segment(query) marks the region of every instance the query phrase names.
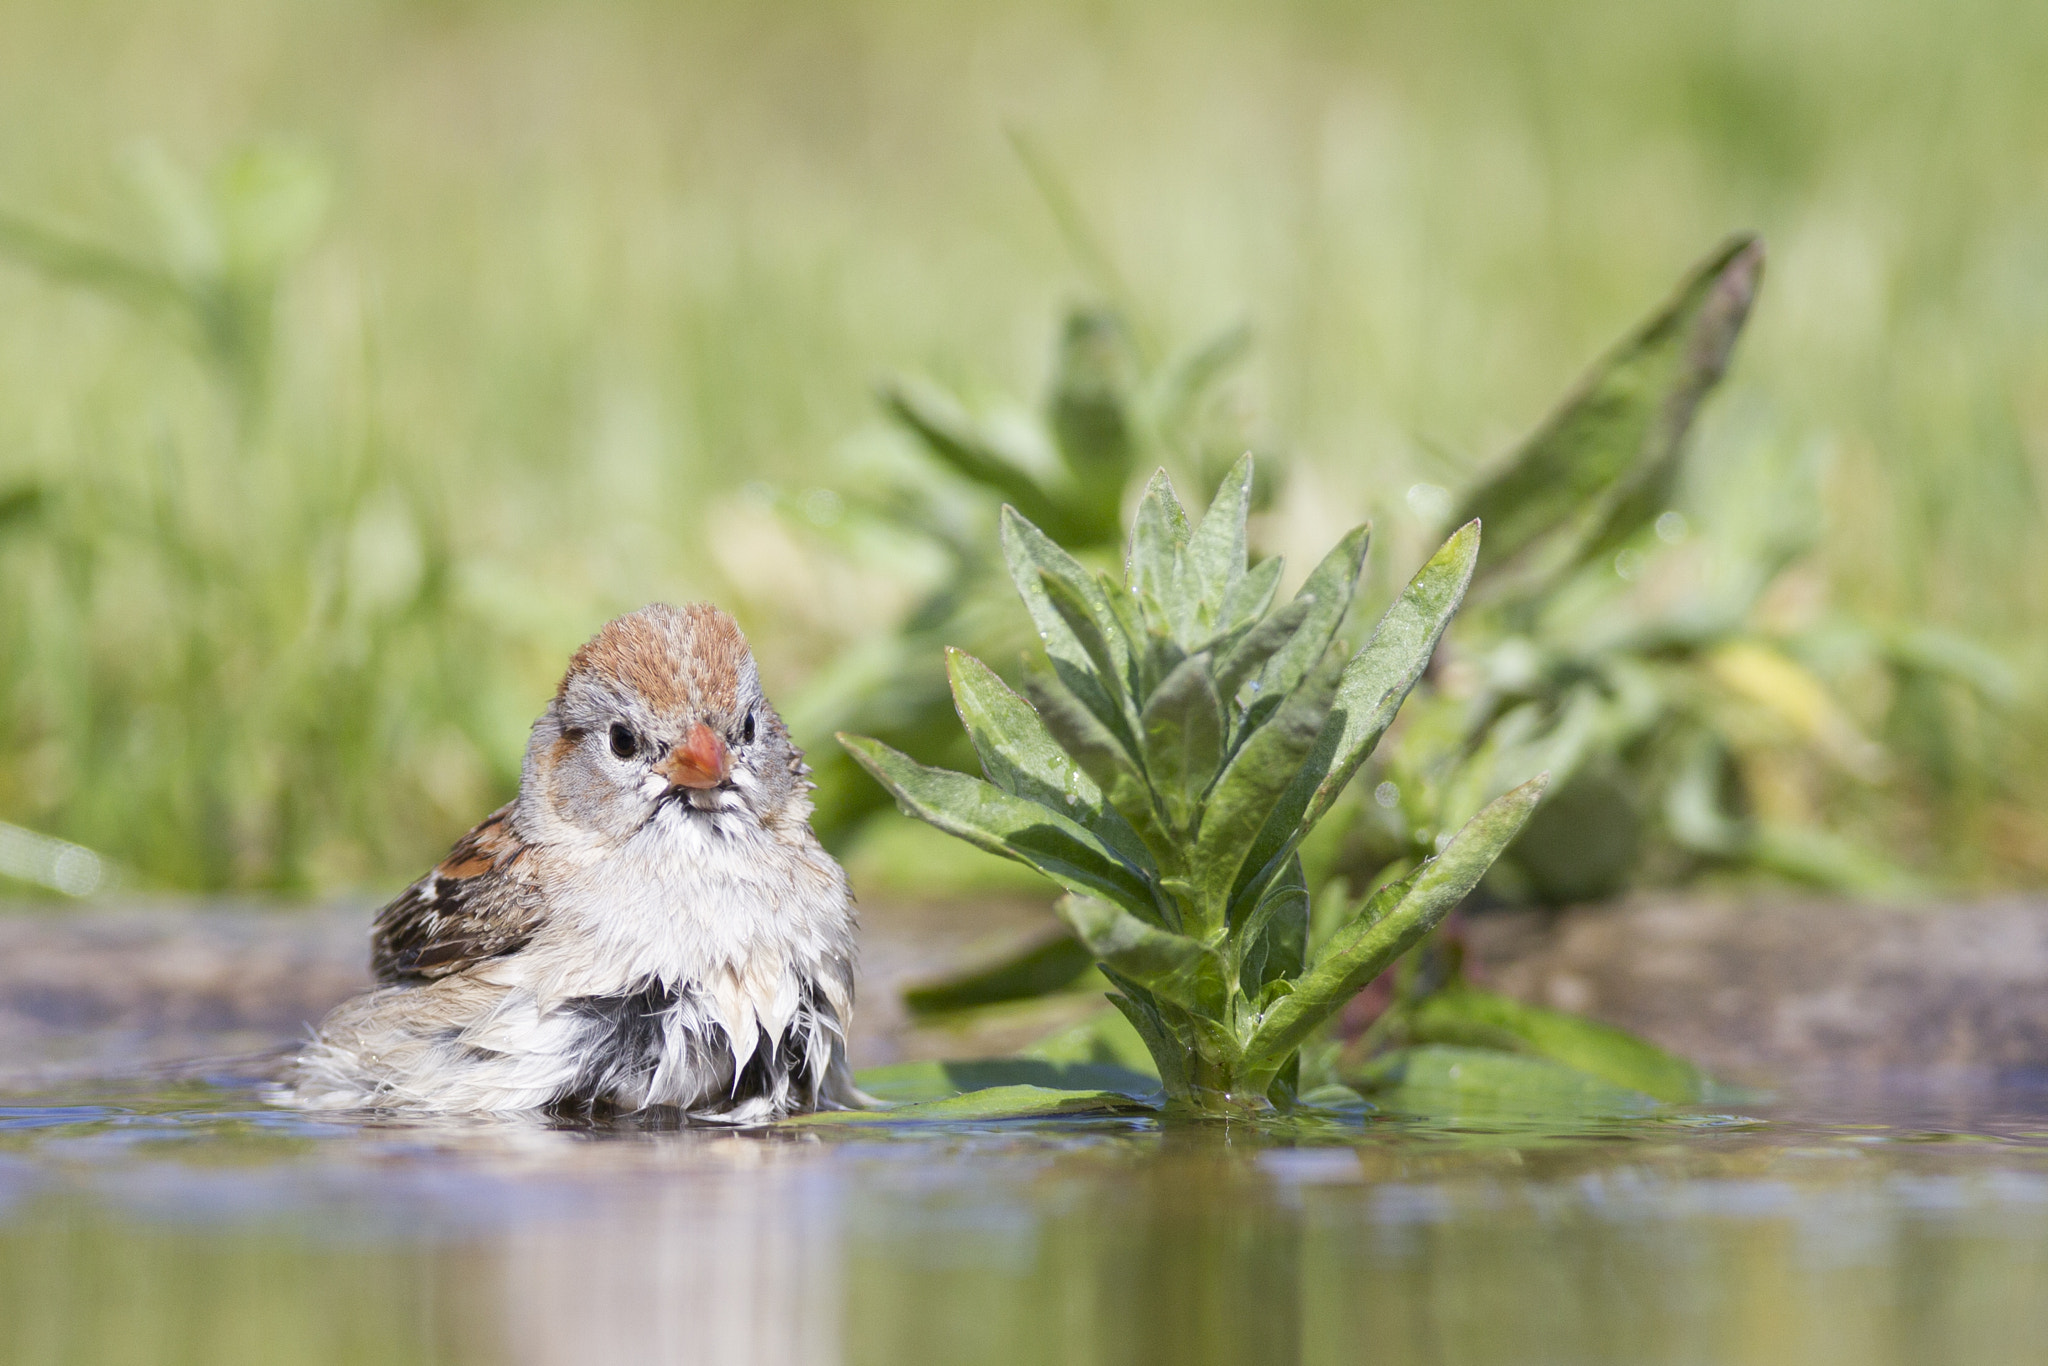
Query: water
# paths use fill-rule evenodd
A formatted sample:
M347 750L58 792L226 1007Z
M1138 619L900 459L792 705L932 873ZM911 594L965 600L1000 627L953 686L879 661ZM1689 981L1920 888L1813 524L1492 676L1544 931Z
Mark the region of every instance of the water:
M2048 1091L2036 1086L1894 1086L1815 1091L1734 1114L1689 1114L1628 1121L1371 1117L1300 1133L1118 1121L754 1133L478 1123L332 1122L269 1109L253 1082L219 1080L12 1097L0 1109L0 1361L30 1363L829 1362L1958 1363L2034 1360L2048 1335Z

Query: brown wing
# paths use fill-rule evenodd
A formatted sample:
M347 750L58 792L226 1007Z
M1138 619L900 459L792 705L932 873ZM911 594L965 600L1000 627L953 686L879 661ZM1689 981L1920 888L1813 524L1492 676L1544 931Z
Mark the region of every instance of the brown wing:
M538 901L524 876L525 846L509 827L510 803L487 818L460 841L440 864L379 912L372 929L371 967L379 984L421 983L446 976L485 960L514 952L529 941L538 922Z

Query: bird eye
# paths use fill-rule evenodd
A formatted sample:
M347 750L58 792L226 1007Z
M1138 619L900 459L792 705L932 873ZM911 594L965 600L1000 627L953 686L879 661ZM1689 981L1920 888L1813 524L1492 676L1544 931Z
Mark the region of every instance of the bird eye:
M756 724L754 712L749 711L743 720L740 735L740 743L744 745L753 743L756 732Z
M639 746L638 738L623 724L615 723L609 729L608 738L611 751L620 759L630 759L637 753Z

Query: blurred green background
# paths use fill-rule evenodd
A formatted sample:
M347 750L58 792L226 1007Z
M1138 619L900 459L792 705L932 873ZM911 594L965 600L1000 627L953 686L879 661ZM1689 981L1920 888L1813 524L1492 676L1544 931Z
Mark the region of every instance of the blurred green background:
M653 599L716 598L741 616L779 699L851 645L889 630L948 567L930 548L850 521L840 492L914 457L873 398L884 373L929 373L1001 421L1040 392L1064 307L1107 292L1162 353L1248 320L1257 342L1232 400L1288 473L1259 535L1299 571L1359 517L1377 520L1376 582L1399 582L1433 544L1434 489L1462 488L1724 232L1751 227L1771 243L1769 279L1729 380L1696 434L1694 498L1726 523L1800 521L1819 538L1757 610L1943 626L1989 647L2018 681L2008 725L1940 730L1859 819L1893 857L1952 883L2028 883L2048 877L2048 557L2038 485L2048 465L2048 7L2026 0L1698 5L1661 0L980 5L512 3L0 3L0 819L105 851L144 886L304 889L393 885L514 790L525 733L571 649L609 615ZM1108 265L1076 253L1013 151L1017 131L1060 173ZM1901 700L1849 682L1843 697L1860 726L1896 746Z

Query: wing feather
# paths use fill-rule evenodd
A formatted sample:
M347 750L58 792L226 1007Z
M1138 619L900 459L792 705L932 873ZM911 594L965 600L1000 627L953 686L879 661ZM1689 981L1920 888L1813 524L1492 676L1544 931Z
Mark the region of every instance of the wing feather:
M495 812L460 840L442 862L378 913L371 933L371 966L377 981L384 985L425 983L462 971L481 962L517 951L529 941L539 922L539 900L524 873L526 847L510 827L511 803Z

